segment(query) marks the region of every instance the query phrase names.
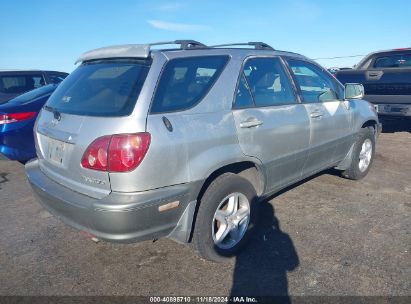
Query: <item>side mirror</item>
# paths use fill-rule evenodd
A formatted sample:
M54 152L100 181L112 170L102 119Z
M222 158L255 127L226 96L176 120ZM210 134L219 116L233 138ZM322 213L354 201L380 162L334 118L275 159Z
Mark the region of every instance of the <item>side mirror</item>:
M364 88L362 84L356 83L346 83L345 86L345 91L344 98L345 100L350 99L363 99L364 95Z

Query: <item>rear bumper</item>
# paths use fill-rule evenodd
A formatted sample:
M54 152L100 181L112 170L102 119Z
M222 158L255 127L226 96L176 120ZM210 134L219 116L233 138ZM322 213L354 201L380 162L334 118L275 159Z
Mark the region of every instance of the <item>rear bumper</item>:
M85 231L103 240L118 242L129 242L160 238L166 236L170 236L182 242L188 242L195 205L195 199L197 190L196 183L179 185L137 193L111 193L102 199L96 199L73 191L57 183L46 176L39 168L38 159L26 163L26 173L29 181L40 203L51 213L67 224L77 229ZM179 202L178 207L160 212L159 207L171 202Z
M34 141L33 137L32 130L17 130L5 131L0 129L0 154L2 154L6 157L11 160L16 160L25 161L36 157Z
M0 155L1 155L5 158L11 160L22 161L26 161L35 157L36 157L36 154L30 151L25 151L0 144Z
M411 104L375 104L375 106L376 110L379 115L400 116L407 117L411 117Z

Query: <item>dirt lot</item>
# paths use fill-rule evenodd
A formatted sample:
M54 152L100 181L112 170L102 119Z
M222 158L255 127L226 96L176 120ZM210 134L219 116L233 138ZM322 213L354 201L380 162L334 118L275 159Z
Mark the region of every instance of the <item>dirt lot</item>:
M284 191L264 204L263 223L247 250L227 264L215 264L199 259L190 247L177 244L167 239L128 245L120 245L101 242L97 244L73 229L63 224L44 210L34 199L24 174L24 167L16 162L0 160L0 295L228 295L232 292L250 295L411 295L411 228L411 133L393 127L380 136L375 163L368 176L361 181L355 182L338 177L335 171L330 170Z

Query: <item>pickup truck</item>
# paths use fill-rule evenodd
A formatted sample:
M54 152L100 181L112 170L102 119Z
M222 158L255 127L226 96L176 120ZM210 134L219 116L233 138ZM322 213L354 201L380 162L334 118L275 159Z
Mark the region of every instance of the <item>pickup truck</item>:
M341 70L336 73L336 77L342 84L351 83L359 83L363 84L365 91L365 95L364 99L374 104L379 115L384 116L411 117L411 48L397 49L392 50L375 52L368 55L352 70Z

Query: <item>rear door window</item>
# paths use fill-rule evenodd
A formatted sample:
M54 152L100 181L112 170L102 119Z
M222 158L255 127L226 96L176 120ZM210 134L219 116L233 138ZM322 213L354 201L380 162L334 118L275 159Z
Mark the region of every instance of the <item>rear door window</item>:
M151 113L173 112L185 110L194 106L202 100L218 78L228 61L229 56L203 56L199 57L193 57L173 59L168 62L162 73L151 108Z
M411 67L411 53L407 54L402 54L386 56L377 58L375 61L374 66L376 68L394 68L407 67Z
M244 74L246 78L248 86L254 99L256 107L272 106L288 104L292 104L297 102L296 97L289 78L285 72L279 59L277 58L254 58L247 60L244 66Z
M39 75L8 75L0 76L0 91L3 93L18 94L26 92L42 86L44 85L44 80L42 75L38 74Z
M240 109L254 107L254 101L251 95L244 73L242 73L238 86L236 94L235 101L233 107L235 109Z
M60 112L77 115L94 116L123 116L131 114L141 90L149 70L150 62L143 60L107 60L84 63L69 75L58 87L47 103L48 106Z

